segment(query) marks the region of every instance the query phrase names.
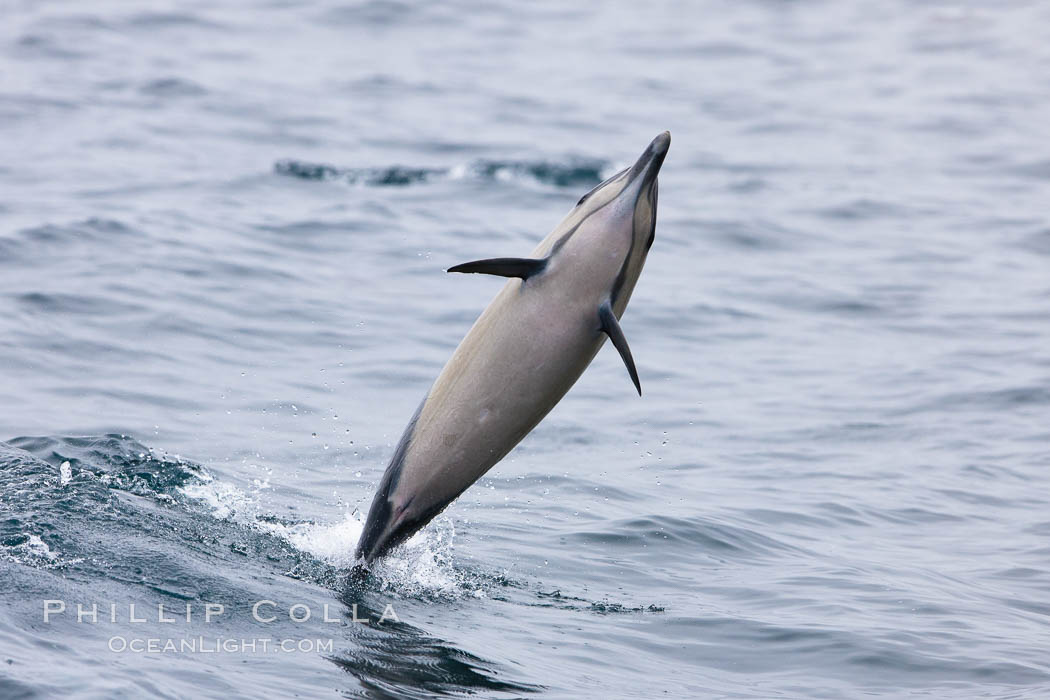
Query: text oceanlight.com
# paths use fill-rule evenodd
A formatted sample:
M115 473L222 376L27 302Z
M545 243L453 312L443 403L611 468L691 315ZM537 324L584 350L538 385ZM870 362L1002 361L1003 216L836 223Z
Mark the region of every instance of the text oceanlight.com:
M334 646L333 639L300 639L244 638L200 637L182 639L166 638L129 638L115 635L108 640L109 651L120 653L149 654L181 653L332 653Z

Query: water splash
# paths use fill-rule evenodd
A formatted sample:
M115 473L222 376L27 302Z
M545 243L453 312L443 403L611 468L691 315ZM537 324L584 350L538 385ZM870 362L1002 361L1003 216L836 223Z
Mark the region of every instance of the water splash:
M383 168L346 168L292 159L279 160L274 166L274 173L306 180L337 181L368 186L402 186L425 183L442 179L464 180L528 182L561 187L589 187L599 183L609 174L609 164L603 160L579 158L561 162L544 161L478 160L449 168L439 168L392 166Z
M310 521L285 521L263 511L258 502L258 487L248 492L204 473L198 481L179 487L178 493L207 506L210 516L221 520L230 521L264 534L276 537L303 553L339 570L348 570L354 563L354 552L364 528L364 522L357 511L346 511L342 519L327 523ZM383 592L410 598L432 598L485 597L481 578L455 568L452 555L455 532L453 520L439 517L429 527L418 533L388 557L375 565L371 571L376 587Z
M61 553L50 546L38 535L31 532L25 532L20 535L0 542L0 559L45 570L58 569L79 563L84 559L76 558L63 557Z

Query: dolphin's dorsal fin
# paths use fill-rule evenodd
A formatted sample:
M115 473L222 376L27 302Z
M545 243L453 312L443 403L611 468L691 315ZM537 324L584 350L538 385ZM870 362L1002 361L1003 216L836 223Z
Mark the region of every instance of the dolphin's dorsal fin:
M606 333L619 353L625 364L640 397L641 393L640 383L636 369L629 346L609 302L605 301L599 307L599 316L602 332Z
M547 263L547 259L517 258L493 258L464 263L449 268L447 272L490 274L505 277L516 277L524 279L543 271Z

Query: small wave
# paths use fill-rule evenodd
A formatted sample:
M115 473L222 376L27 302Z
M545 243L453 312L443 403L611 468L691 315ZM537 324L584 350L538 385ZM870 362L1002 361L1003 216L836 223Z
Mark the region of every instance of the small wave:
M125 435L108 434L100 436L72 437L21 437L10 440L8 444L40 458L58 469L53 476L64 477L68 466L69 479L79 484L98 483L104 487L127 491L140 495L163 496L169 491L203 474L201 467L147 447Z
M1001 389L992 389L984 391L952 392L933 398L913 407L897 411L902 415L931 411L936 412L950 411L954 412L1019 411L1038 409L1050 403L1050 389L1036 385L1030 385Z
M80 437L20 437L0 444L0 490L12 517L0 524L0 556L39 568L60 568L82 561L98 561L109 557L107 550L77 536L68 521L71 517L83 522L76 527L116 527L113 512L121 513L121 526L132 532L140 527L145 513L133 502L124 501L118 494L125 491L171 511L172 520L186 519L193 525L180 529L193 539L192 532L208 533L207 541L215 539L215 520L231 523L215 546L243 555L254 553L290 566L285 575L306 579L327 587L340 587L339 572L349 570L364 524L359 512L348 512L332 522L292 521L273 516L260 502L262 492L272 488L268 480L256 480L247 490L213 476L205 467L148 447L123 434ZM454 524L449 518L439 518L371 570L371 586L387 594L408 598L439 599L486 596L485 590L493 584L482 575L453 566Z
M29 312L67 314L83 316L106 316L121 315L146 310L142 305L125 303L106 297L82 294L47 293L41 292L27 292L14 297L19 306Z
M175 77L167 77L146 81L139 89L142 94L157 97L193 97L207 94L207 89L192 81Z
M1044 228L1029 235L1019 242L1020 247L1031 252L1046 256L1050 256L1050 228Z
M98 244L117 246L125 239L139 235L139 232L116 220L94 217L65 224L45 224L21 229L9 236L0 236L0 264L28 260L34 260L45 254L59 252L68 253L77 246L88 246Z
M635 550L648 548L654 556L666 556L669 548L680 552L682 547L688 546L715 559L749 559L766 557L775 552L795 550L792 546L763 534L757 530L740 527L699 517L685 518L660 515L610 522L600 530L591 530L572 533L569 537L588 545L631 548Z
M822 218L845 221L861 221L883 219L905 218L915 216L921 212L893 202L861 198L814 210L813 213Z
M84 58L88 53L71 48L58 37L52 34L30 33L21 36L15 44L16 50L22 57L33 58L68 60Z
M513 161L479 160L460 166L449 168L437 168L394 166L383 168L343 168L321 163L286 159L276 162L273 169L276 174L316 181L338 181L369 186L402 186L424 183L441 179L462 179L488 181L530 181L557 187L573 187L592 186L603 181L609 164L599 160L580 160L561 163L546 161Z
M342 25L357 27L366 26L385 27L395 25L430 24L447 24L452 20L436 6L432 7L426 3L415 3L386 0L367 0L363 2L356 2L336 5L320 14L317 20L325 26Z
M197 14L174 12L147 11L131 15L126 20L126 25L132 28L152 30L162 30L171 28L202 29L216 30L229 28L228 26Z
M667 609L663 606L654 604L644 605L633 605L615 602L606 598L596 601L563 593L560 589L549 592L538 591L536 595L541 602L531 604L540 607L552 607L569 610L584 610L601 614L628 614L651 613L663 613Z
M729 247L756 252L785 250L808 237L808 234L765 220L716 220L714 221L703 221L698 224Z

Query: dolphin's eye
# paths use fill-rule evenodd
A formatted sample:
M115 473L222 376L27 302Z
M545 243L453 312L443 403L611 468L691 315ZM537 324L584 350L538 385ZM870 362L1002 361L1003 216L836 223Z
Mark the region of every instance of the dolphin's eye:
M576 206L580 206L590 197L596 192L608 184L622 175L627 170L626 168L618 172L596 186L591 190L581 197Z

